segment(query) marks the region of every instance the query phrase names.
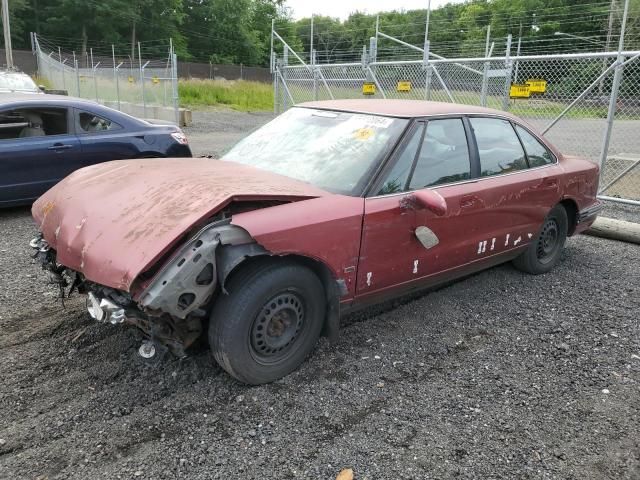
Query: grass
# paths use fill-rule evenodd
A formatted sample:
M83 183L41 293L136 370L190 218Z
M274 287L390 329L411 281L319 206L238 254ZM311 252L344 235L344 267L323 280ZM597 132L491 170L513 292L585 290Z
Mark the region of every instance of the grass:
M181 105L188 107L217 106L223 106L242 111L265 111L273 109L273 88L271 84L258 82L239 80L234 81L220 80L209 80L191 79L189 80L180 80L178 86Z

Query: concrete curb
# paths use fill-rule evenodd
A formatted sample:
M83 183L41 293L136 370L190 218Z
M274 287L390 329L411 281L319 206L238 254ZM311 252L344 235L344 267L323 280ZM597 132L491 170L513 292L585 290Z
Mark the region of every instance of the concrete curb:
M598 217L589 230L585 231L585 234L604 238L613 239L636 244L640 244L640 224L631 222L604 217Z

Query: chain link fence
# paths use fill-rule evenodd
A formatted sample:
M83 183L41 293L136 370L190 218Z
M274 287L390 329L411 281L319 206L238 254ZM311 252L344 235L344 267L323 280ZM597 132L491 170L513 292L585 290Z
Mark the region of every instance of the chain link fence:
M286 42L282 57L273 55L274 89L277 112L304 101L351 98L372 98L427 100L479 105L511 112L531 124L552 141L564 154L581 156L601 165L600 194L603 198L640 204L640 60L640 52L587 53L535 56L510 56L496 57L456 59L429 58L428 49L422 60L396 61L375 61L375 55L363 53L361 62L335 64L305 63L297 54L289 55L290 50ZM621 81L615 80L617 70Z
M34 49L38 65L38 75L46 80L54 90L61 90L72 96L93 100L105 105L141 118L159 119L179 123L178 83L177 76L176 56L171 45L167 49L167 57L163 59L138 59L134 62L131 57L117 58L115 53L110 57L89 55L78 56L74 53L65 52L34 34L33 39Z

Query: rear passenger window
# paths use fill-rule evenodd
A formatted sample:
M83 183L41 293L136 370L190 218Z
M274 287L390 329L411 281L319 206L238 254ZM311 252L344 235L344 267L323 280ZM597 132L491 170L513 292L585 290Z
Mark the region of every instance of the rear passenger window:
M113 130L121 128L119 125L107 119L93 114L88 112L81 112L79 115L79 124L81 131L86 132L97 132Z
M470 159L465 130L461 119L429 120L415 169L409 185L411 190L469 179L470 175Z
M481 176L490 176L513 172L527 168L526 158L519 140L510 122L496 118L483 118L471 117L470 122L474 132L479 152L481 172Z
M554 158L547 148L536 138L526 130L518 125L516 125L516 129L524 146L529 162L530 167L537 167L546 165L554 162Z

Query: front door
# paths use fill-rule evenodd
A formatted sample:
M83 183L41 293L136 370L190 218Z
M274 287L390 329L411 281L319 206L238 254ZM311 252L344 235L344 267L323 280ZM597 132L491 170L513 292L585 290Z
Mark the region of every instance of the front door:
M394 293L395 289L409 290L412 286L421 287L432 275L456 269L472 260L472 251L479 240L479 232L474 223L473 217L483 206L474 195L477 182L473 180L471 153L467 140L467 129L461 118L448 118L417 123L407 136L395 159L391 161L378 186L374 187L373 196L366 198L360 261L358 270L357 297L362 300ZM423 208L417 208L412 199L413 192L428 187L443 197L447 205L447 212L440 216Z
M41 109L29 107L28 109L0 113L0 117L11 118L19 125L24 125L13 134L0 139L0 165L3 173L0 185L0 204L12 202L32 201L74 170L81 167L82 152L79 140L70 128L68 110L64 108L45 108Z

